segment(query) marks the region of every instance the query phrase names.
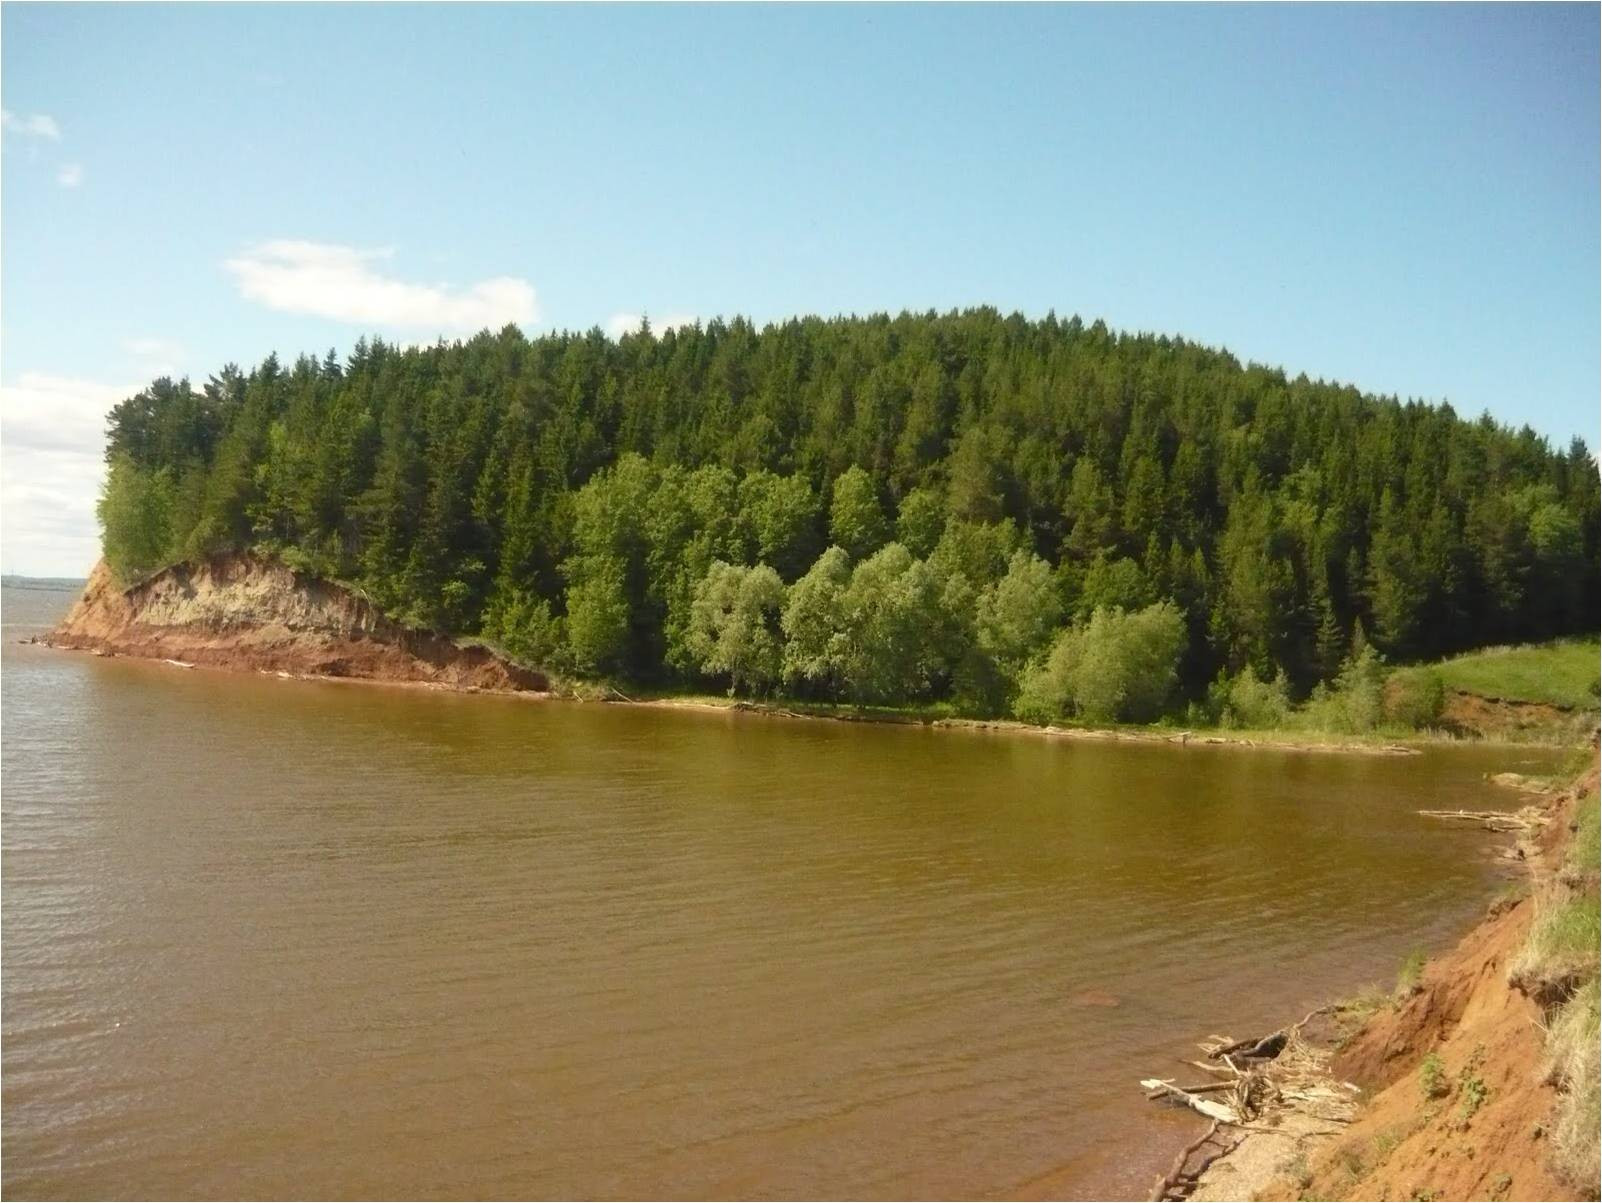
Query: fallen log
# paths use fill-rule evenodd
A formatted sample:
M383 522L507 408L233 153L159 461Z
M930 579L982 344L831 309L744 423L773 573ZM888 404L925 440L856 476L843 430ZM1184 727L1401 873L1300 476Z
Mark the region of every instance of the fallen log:
M1519 814L1497 811L1442 810L1419 810L1421 816L1450 821L1461 821L1478 823L1492 831L1524 831L1538 825L1533 819Z
M1220 1122L1216 1119L1202 1136L1182 1150L1169 1172L1157 1182L1150 1197L1151 1203L1160 1203L1182 1178L1186 1177L1185 1168L1190 1157L1217 1134Z
M1214 1049L1207 1055L1216 1060L1221 1059L1227 1062L1231 1054L1246 1058L1273 1059L1285 1048L1288 1037L1286 1031L1280 1030L1259 1038L1251 1038L1239 1041ZM1230 1069L1236 1069L1231 1063Z
M1174 1088L1189 1094L1201 1094L1224 1090L1233 1090L1239 1083L1235 1081L1219 1081ZM1147 1097L1154 1100L1163 1097L1166 1089L1154 1089L1148 1093Z
M1168 1096L1188 1106L1211 1119L1224 1123L1237 1124L1242 1118L1234 1108L1190 1093L1160 1079L1146 1079L1139 1082L1143 1089L1157 1093L1159 1097Z

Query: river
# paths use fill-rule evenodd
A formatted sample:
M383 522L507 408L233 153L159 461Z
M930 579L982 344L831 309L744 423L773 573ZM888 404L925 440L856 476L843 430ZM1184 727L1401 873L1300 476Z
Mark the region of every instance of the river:
M1552 768L1556 756L1539 750L1441 748L1408 758L1058 741L1015 735L549 702L231 674L53 651L17 640L54 622L72 595L6 588L3 600L3 814L0 819L4 1186L6 1197L1143 1197L1197 1119L1144 1101L1136 1079L1171 1074L1207 1033L1256 1034L1369 980L1388 983L1412 946L1441 947L1471 922L1497 884L1487 836L1418 818L1418 807L1508 805L1484 772Z

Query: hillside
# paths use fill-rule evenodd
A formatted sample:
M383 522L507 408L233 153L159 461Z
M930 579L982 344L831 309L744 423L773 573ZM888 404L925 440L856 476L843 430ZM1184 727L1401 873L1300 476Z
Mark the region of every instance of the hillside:
M351 356L223 368L200 388L163 379L113 410L102 516L107 562L126 580L195 556L254 550L361 588L384 613L410 625L484 637L561 674L862 704L949 702L965 713L1136 722L1204 703L1221 674L1246 693L1277 678L1292 701L1336 680L1367 646L1398 662L1597 630L1598 467L1581 442L1556 452L1535 434L1239 362L1224 351L1052 317L1035 322L985 309L940 315L798 320L759 329L740 319L665 333L524 336L514 328L420 350L362 341ZM1117 666L1108 678L1072 667L1103 659Z

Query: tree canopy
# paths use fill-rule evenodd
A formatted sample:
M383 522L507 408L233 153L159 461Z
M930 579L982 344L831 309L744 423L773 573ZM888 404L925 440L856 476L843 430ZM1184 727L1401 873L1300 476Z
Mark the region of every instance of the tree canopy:
M1204 694L1216 680L1273 682L1296 699L1331 684L1368 639L1390 661L1597 629L1599 473L1583 441L1556 450L1532 431L1274 370L1183 340L977 309L944 314L798 319L759 328L741 319L609 339L599 331L527 337L514 327L420 349L363 339L349 355L225 367L199 387L162 378L111 413L101 514L107 560L126 578L202 552L252 547L363 588L390 614L452 633L480 635L563 671L880 702L948 698L975 710L1007 710L1026 692L1038 708L1130 715ZM1120 692L1118 676L1150 644L1162 653L1148 687Z

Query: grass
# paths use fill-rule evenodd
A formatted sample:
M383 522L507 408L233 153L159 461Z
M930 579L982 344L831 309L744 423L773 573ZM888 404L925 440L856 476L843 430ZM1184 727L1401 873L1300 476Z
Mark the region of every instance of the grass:
M1565 997L1576 984L1598 973L1598 947L1602 942L1602 919L1595 894L1568 896L1566 891L1560 889L1544 891L1538 898L1536 918L1528 940L1509 968L1509 979L1532 995L1547 998Z
M1599 796L1594 793L1579 802L1574 816L1575 830L1565 855L1565 870L1576 877L1597 874L1602 866L1602 813L1599 809Z
M1449 689L1490 698L1553 705L1569 709L1590 710L1598 707L1599 658L1602 654L1602 644L1596 638L1559 640L1542 644L1489 648L1456 656L1431 666Z
M1547 1043L1550 1073L1564 1089L1559 1101L1553 1136L1554 1158L1558 1168L1571 1183L1594 1194L1602 1178L1597 1134L1602 1121L1602 1107L1599 1103L1599 985L1595 977L1571 997L1557 1013L1549 1029Z
M1427 958L1423 949L1415 948L1407 955L1399 969L1395 994L1400 995L1411 994L1421 981Z
M1444 1097L1450 1090L1443 1063L1438 1053L1430 1052L1420 1064L1419 1079L1420 1091L1426 1101Z

